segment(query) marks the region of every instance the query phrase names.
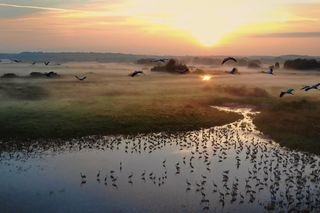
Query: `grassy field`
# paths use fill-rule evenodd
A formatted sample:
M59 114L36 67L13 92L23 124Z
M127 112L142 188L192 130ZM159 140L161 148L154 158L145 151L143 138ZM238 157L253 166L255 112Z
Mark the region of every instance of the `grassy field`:
M268 108L263 109L261 115L260 113L254 121L260 130L282 145L294 149L320 154L320 102L306 99L302 99L300 100L288 101L284 103L272 105Z
M320 99L318 90L306 93L299 91L292 97L279 98L279 91L288 87L294 87L298 88L303 84L313 83L319 76L315 72L303 73L280 70L275 77L250 70L243 70L240 75L229 75L218 69L208 67L203 69L212 74L212 79L208 81L203 81L200 75L176 75L150 72L150 67L144 67L134 64L97 64L71 63L60 66L50 67L23 65L0 65L0 73L12 72L24 77L33 71L49 72L53 70L62 75L60 79L31 79L26 77L17 79L0 79L0 134L2 139L11 139L70 138L88 135L121 134L131 134L158 131L176 131L191 130L225 124L241 118L237 114L221 112L209 107L211 105L226 105L239 106L248 105L261 112L254 121L260 130L281 144L291 148L320 153L319 131ZM128 73L136 69L143 69L147 75L136 78L128 77ZM88 80L81 82L75 79L74 74L87 74Z
M276 97L260 98L259 101L248 97L246 98L222 98L213 100L212 103L217 105L242 106L246 106L253 107L255 110L261 112L254 118L254 122L258 129L263 132L266 136L271 138L281 145L293 149L318 154L320 154L320 122L319 124L320 116L320 101L316 101L310 98L300 97L294 99L290 97L288 100L280 101Z

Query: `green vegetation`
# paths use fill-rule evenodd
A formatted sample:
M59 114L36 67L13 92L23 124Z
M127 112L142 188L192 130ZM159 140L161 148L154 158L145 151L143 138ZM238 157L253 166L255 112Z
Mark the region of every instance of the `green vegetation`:
M304 74L285 74L279 73L276 77L259 73L237 75L227 75L217 71L202 70L212 76L211 81L203 81L200 75L173 75L162 72L149 72L145 70L146 75L132 79L127 76L136 65L121 65L115 64L113 68L105 67L113 64L104 65L90 64L83 68L84 64L78 64L65 68L61 66L60 70L55 70L61 77L57 79L45 78L34 78L0 79L0 131L1 139L19 139L24 141L28 139L51 138L70 138L91 135L130 134L165 131L173 132L177 131L192 130L226 124L241 118L238 114L221 112L208 106L212 105L233 106L249 106L261 112L254 120L259 130L282 145L291 148L320 154L319 131L320 100L319 92L315 90L310 92L296 91L294 96L279 97L279 91L286 87L293 87L298 88L304 83L313 82L316 77L314 73ZM89 73L87 80L81 82L74 78L74 74ZM31 68L34 70L26 70L27 74L33 71L45 72L49 70ZM18 74L24 77L24 72Z
M291 60L287 60L284 64L284 68L287 69L304 70L320 69L320 62L314 59L302 59L298 58L300 59Z
M118 112L107 112L97 111L93 112L81 107L70 106L62 109L61 107L56 108L52 107L48 109L33 109L33 107L21 107L17 106L13 107L0 109L0 123L1 127L0 132L2 138L23 139L48 138L69 138L89 135L118 134L131 134L153 132L166 131L171 132L175 131L194 130L203 127L209 127L226 124L240 118L237 114L230 114L227 116L223 113L205 106L194 104L179 105L167 107L146 106L144 109L132 109L140 106L134 105L123 110L118 110Z
M316 102L303 99L296 101L297 100L278 103L273 105L268 108L262 110L262 113L256 117L255 122L259 129L260 130L282 145L294 149L296 149L313 153L320 154L320 102Z
M2 75L1 78L18 78L18 76L16 74L12 73L6 73Z
M245 91L239 94L233 93L233 88L232 93L237 96L231 97L220 98L212 100L212 104L218 105L237 106L249 106L260 112L254 119L254 122L259 130L267 136L271 138L281 145L289 148L312 153L320 154L320 122L319 124L320 116L320 101L314 101L310 99L297 97L291 98L287 100L279 100L279 98L264 96L257 96L254 98L252 96L246 96L245 93L253 93L251 92ZM260 90L254 95L262 94Z
M221 112L210 107L206 103L201 95L198 97L193 93L183 94L183 91L176 87L171 86L167 83L167 89L159 89L158 87L150 88L148 92L143 93L133 88L135 84L138 88L142 82L133 81L133 85L117 88L110 90L113 87L104 86L101 82L97 83L77 83L76 86L78 91L75 93L74 85L69 86L66 82L61 83L54 80L47 85L44 83L33 83L38 86L31 86L25 83L13 84L14 83L6 84L0 88L0 94L4 100L0 105L0 134L2 139L21 139L25 140L29 139L52 138L71 138L92 135L123 134L130 134L165 131L171 132L178 131L192 130L226 124L241 118L238 114ZM104 91L107 87L109 91Z
M183 74L189 72L189 68L184 64L182 64L173 59L171 59L164 65L152 67L151 71L156 71L172 73L181 73Z

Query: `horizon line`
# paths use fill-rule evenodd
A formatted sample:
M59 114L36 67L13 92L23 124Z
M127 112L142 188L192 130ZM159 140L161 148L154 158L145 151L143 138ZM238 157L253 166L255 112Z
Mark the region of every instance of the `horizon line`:
M139 53L117 52L102 52L96 51L98 52L90 51L40 51L21 51L19 52L0 52L1 55L9 54L7 55L13 54L17 55L27 53L32 53L53 54L74 54L78 53L83 54L120 54L124 55L143 56L161 56L182 57L223 57L233 55L231 56L238 57L275 57L294 56L315 57L320 57L320 55L297 54L289 54L291 53L286 54L274 55L270 54L264 55L258 54L260 55L236 55L228 54L208 55L175 55L157 54Z

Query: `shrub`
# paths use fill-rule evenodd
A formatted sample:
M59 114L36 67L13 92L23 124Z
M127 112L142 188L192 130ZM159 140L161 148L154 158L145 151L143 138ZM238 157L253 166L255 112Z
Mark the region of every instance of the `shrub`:
M174 59L170 59L165 65L161 66L156 66L151 69L151 71L169 72L172 73L179 73L184 74L190 72L188 67L184 64L179 63L175 60Z
M3 75L2 74L1 78L17 78L18 76L16 74L12 73L7 73Z
M287 69L305 70L318 69L320 68L320 62L314 59L302 59L298 58L300 59L291 60L287 60L284 64L284 68Z

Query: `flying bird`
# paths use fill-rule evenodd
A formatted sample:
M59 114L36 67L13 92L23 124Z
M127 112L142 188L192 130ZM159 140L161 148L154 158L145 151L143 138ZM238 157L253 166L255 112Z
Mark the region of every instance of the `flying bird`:
M168 60L170 59L162 58L164 59L156 59L152 61L155 62L163 62L163 63L167 61Z
M88 76L84 76L78 77L80 76L75 75L75 79L76 78L81 81L85 80L87 77Z
M269 74L273 75L274 73L273 74L274 71L272 67L270 67L269 71L265 72L268 74Z
M237 68L233 68L230 72L227 73L234 74L238 74L236 73L240 74L239 73Z
M45 65L48 66L50 62L51 61L48 61L44 62Z
M20 60L13 60L15 63L19 63L23 61Z
M313 85L306 87L308 88L303 89L306 91L308 91L312 89L320 89L318 88L320 85L320 83L318 83Z
M294 89L290 88L286 91L281 91L280 96L280 98L287 94L289 94L293 95L293 93Z
M309 88L311 86L305 85L301 88L301 90L305 90Z
M34 65L36 64L36 61L35 61L31 64Z
M222 60L222 65L226 63L227 61L231 60L235 62L237 62L237 60L235 58L231 57L226 57L228 58L224 58L223 62Z
M133 73L129 74L129 76L134 77L140 74L144 74L143 71L134 71Z

